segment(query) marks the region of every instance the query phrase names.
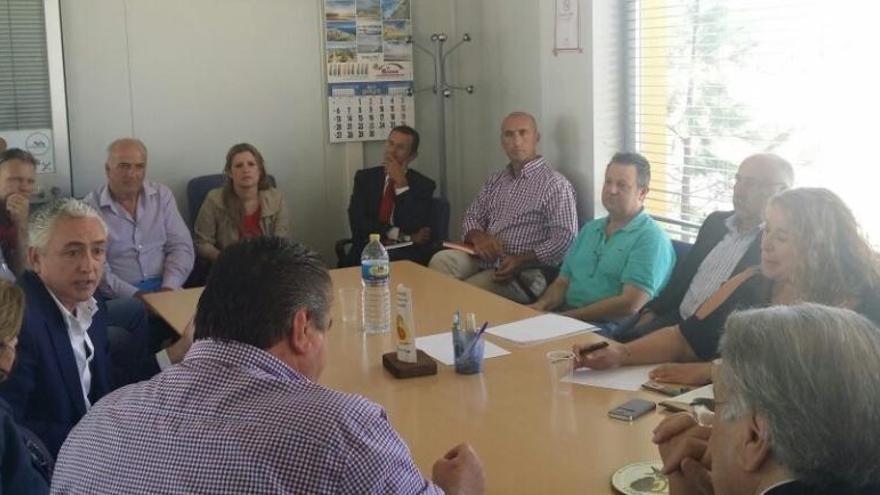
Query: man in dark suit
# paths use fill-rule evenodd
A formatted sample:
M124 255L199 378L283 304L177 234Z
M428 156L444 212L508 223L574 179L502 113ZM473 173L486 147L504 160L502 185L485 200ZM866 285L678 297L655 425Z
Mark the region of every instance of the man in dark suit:
M392 129L385 144L383 165L361 170L356 173L348 212L353 241L347 265L356 265L360 263L361 252L368 241L369 234L378 232L382 237L382 242L387 245L412 241L413 246L390 250L389 255L392 260L407 259L426 264L432 254L431 240L433 234L430 229L431 202L436 183L408 166L416 158L420 139L417 131L407 126L399 126Z
M18 340L17 364L0 388L0 395L13 409L16 421L32 431L44 442L52 455L56 455L68 433L93 404L115 387L148 378L159 371L159 364L153 356L137 353L115 354L111 356L107 335L106 305L94 297L104 267L107 232L104 223L95 211L78 200L66 199L51 204L34 214L29 223L28 261L33 270L24 273L18 281L25 293L26 310ZM165 350L170 362L180 362L191 342L191 334Z
M775 194L792 186L794 179L793 169L787 161L774 154L756 154L745 159L741 164L737 173L733 196L734 211L716 212L709 215L701 227L694 245L686 257L677 266L668 284L658 296L644 306L638 318L619 328L612 336L617 340L630 341L664 327L675 325L692 316L700 305L719 288L723 282L747 268L759 264L763 214L769 199Z

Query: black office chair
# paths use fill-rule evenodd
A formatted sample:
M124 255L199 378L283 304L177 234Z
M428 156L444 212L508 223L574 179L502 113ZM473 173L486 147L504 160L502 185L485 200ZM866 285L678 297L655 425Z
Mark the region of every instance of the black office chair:
M693 244L682 241L677 240L673 240L672 243L674 251L676 255L676 264L675 268L677 269L679 265L681 265L688 254L693 247Z
M535 270L539 270L546 283L545 289L551 285L558 276L561 265L552 265L541 263L536 261L527 263L518 268L513 277L513 282L527 297L529 304L537 301L541 294L535 294L531 287L529 282L524 276L524 271Z
M431 231L431 245L434 250L439 249L443 241L448 240L449 236L450 205L447 199L441 198L432 198L429 223ZM337 267L355 266L353 255L350 251L353 242L353 238L339 239L335 244L335 252L337 259Z

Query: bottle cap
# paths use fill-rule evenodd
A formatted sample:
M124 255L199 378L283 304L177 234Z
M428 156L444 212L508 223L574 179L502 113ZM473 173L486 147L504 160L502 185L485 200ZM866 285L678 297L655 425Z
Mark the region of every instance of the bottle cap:
M372 242L379 242L380 240L380 234L376 233L371 233L369 236L369 241Z

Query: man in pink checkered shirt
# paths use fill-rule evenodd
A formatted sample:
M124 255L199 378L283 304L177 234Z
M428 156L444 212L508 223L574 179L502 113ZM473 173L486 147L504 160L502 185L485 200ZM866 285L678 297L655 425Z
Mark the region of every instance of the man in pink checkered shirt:
M183 362L146 381L116 390L95 404L67 438L58 457L51 488L53 494L143 494L147 493L264 494L483 494L485 479L481 462L471 447L460 443L434 464L430 480L420 473L402 439L393 428L381 406L361 396L333 390L316 382L328 361L326 334L331 331L332 279L315 252L285 239L266 236L244 240L222 250L200 299L194 321L196 340Z
M549 264L558 264L575 238L578 228L574 189L565 177L551 168L548 161L536 152L540 136L534 116L523 112L513 112L503 120L501 128L501 144L510 161L504 169L489 176L475 200L466 211L462 229L465 243L472 245L475 257L458 250L442 250L432 258L429 267L518 302L527 302L525 294L512 282L514 275L523 264L533 261ZM534 293L541 293L545 285L540 273L524 273Z

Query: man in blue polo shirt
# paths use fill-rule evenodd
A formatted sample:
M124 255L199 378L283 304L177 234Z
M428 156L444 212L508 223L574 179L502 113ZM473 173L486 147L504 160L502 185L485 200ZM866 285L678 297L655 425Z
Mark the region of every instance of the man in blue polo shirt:
M602 326L611 327L614 321L634 314L666 285L675 263L675 254L669 238L643 208L650 180L650 165L646 158L636 153L616 153L607 166L602 193L602 202L609 215L589 222L581 229L575 242L566 255L558 277L532 307L540 311L561 310L565 315L587 321L610 324Z

